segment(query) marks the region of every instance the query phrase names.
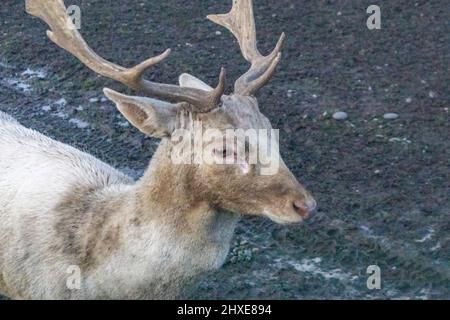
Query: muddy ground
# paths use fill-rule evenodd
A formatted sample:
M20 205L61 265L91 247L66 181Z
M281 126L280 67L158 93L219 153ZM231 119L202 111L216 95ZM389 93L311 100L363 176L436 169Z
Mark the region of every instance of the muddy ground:
M448 2L441 0L409 0L381 1L382 30L368 30L366 8L374 1L322 0L313 1L299 0L254 0L261 51L269 52L283 30L289 35L282 62L276 77L258 95L262 109L281 132L281 150L288 165L315 196L320 206L316 218L301 226L283 227L261 219L243 219L237 232L228 262L220 271L209 275L186 292L187 298L226 299L273 298L280 299L409 298L413 299L450 298L450 218L449 41ZM0 7L0 109L18 118L25 125L89 152L136 177L144 170L158 142L145 137L129 126L110 103L102 99L102 87L107 86L126 92L123 87L95 75L75 59L52 44L45 36L46 25L24 13L24 1L3 0ZM154 1L150 0L107 1L86 0L70 2L81 6L82 14L82 34L99 54L122 65L131 66L169 47L173 49L171 57L148 74L148 78L173 84L181 72L189 72L215 85L220 65L228 68L230 82L248 68L231 34L203 18L208 14L227 12L231 0ZM381 268L382 286L381 290L369 290L366 285L368 265L377 265ZM348 112L348 119L340 121L334 120L331 115L337 111ZM394 120L384 120L385 112L395 112L400 116Z

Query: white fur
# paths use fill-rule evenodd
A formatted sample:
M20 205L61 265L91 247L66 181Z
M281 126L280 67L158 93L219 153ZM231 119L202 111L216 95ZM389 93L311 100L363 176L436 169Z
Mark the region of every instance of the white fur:
M158 218L158 208L154 210L155 218L140 227L127 227L129 217L136 209L135 188L140 186L123 174L93 157L71 147L50 139L37 132L23 127L10 117L0 112L0 292L12 298L25 299L51 299L146 298L168 298L174 296L184 280L203 271L220 267L224 262L237 219L236 215L220 215L221 223L207 220L216 218L212 212L205 212L197 230L187 230L185 234L181 233L169 223L163 224ZM54 247L61 237L54 228L56 219L62 214L54 210L62 198L77 184L101 187L96 196L103 201L123 197L123 212L111 218L111 222L123 227L123 241L119 247L91 270L82 270L81 290L68 290L66 283L69 276L68 267L79 262L71 260L71 255L55 251ZM202 224L218 227L209 235L201 228Z

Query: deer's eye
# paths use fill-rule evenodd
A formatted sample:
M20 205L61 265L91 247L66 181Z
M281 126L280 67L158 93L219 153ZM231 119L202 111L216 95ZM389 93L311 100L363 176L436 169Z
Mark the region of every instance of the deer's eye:
M214 149L213 151L216 156L224 158L224 159L234 157L232 158L237 159L237 153L232 151L225 148L223 149Z
M227 149L223 149L222 152L222 157L225 158L228 156L227 151Z

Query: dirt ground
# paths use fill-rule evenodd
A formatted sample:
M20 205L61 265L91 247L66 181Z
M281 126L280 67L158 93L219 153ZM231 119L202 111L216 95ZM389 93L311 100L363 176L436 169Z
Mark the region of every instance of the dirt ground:
M380 1L382 30L368 30L366 8L374 1L322 0L254 0L261 51L269 52L283 30L287 33L288 40L277 76L258 95L262 110L280 130L281 150L287 164L314 195L319 205L318 215L306 224L292 227L282 227L261 219L242 219L228 261L220 271L208 275L185 293L186 298L259 299L365 299L380 298L411 299L450 298L450 114L449 37L448 2L441 0L411 0ZM52 44L45 36L46 25L25 14L23 1L3 0L0 6L0 110L11 114L27 126L82 149L136 177L142 174L159 141L145 137L129 126L109 101L102 99L102 87L108 86L127 93L123 87L95 75L75 59ZM232 0L182 0L72 1L65 3L80 5L82 12L82 33L90 45L101 55L122 65L131 66L169 47L173 49L172 57L148 73L148 79L174 84L181 72L189 72L215 85L220 65L228 69L230 83L248 68L231 34L205 19L206 14L227 12ZM377 265L381 268L382 289L370 291L366 285L368 265ZM348 113L347 120L336 121L331 117L336 110ZM384 120L383 115L388 112L398 113L396 120Z

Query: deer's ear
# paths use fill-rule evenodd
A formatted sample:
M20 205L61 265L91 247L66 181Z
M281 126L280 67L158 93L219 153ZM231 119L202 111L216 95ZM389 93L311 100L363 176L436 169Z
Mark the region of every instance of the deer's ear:
M133 96L128 96L107 88L105 88L104 93L109 99L115 103L118 109L129 122L138 129L145 134L157 138L170 137L173 132L176 128L177 120L177 116L180 106L176 104L173 104L149 98Z
M181 87L198 89L206 91L213 91L214 89L201 80L189 74L185 73L179 76L179 83Z

